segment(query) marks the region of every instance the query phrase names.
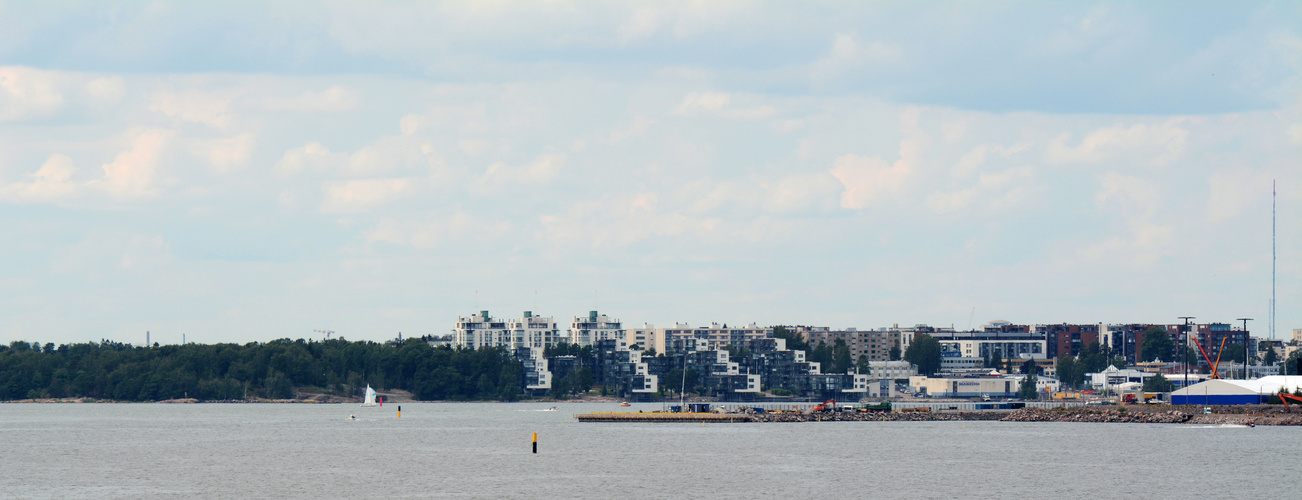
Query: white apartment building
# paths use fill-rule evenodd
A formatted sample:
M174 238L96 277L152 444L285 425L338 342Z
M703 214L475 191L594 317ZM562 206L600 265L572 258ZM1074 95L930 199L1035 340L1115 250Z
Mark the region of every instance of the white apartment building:
M512 343L513 348L527 347L532 348L543 348L558 343L561 339L556 322L550 317L534 316L531 311L524 311L523 318L510 320L507 326L511 333Z
M654 333L646 334L648 344L645 349L655 348L658 352L667 352L667 350L680 350L685 348L701 350L714 350L725 349L729 345L744 346L748 341L773 337L773 329L769 327L760 327L753 323L738 327L730 327L726 324L713 323L708 327L699 327L693 328L688 324L676 323L674 327L654 329Z
M870 372L868 375L870 380L906 380L917 375L917 367L908 361L868 361Z
M459 317L452 334L453 340L452 345L459 347L478 349L484 347L507 346L511 344L511 336L505 321L493 318L489 315L489 311L485 310L476 315L465 317Z
M615 340L619 349L627 349L629 345L620 321L594 311L590 311L587 317L575 316L567 333L569 343L585 346L604 340Z
M625 330L625 340L624 345L631 349L636 346L641 350L646 350L654 347L657 345L663 345L663 342L656 342L657 331L652 325L644 323L643 327L635 328L630 328Z
M491 317L488 311L482 311L478 314L467 317L459 317L452 335L452 346L473 348L492 347L504 347L512 349L525 348L542 348L558 343L560 337L555 321L549 317L534 316L531 311L525 311L521 318L505 320Z

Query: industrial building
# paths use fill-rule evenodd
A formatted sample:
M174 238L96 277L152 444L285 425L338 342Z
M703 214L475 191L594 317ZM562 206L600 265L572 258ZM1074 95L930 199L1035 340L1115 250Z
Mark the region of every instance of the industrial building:
M1267 402L1271 396L1283 390L1291 393L1302 386L1302 376L1269 376L1257 379L1243 380L1216 379L1207 381L1173 392L1171 396L1171 404L1210 405L1259 404Z
M1008 398L1017 397L1024 377L1012 376L958 377L959 378L915 376L908 379L911 390L931 397L952 398L989 397L996 398ZM1060 385L1058 379L1047 377L1036 377L1037 392L1057 391Z

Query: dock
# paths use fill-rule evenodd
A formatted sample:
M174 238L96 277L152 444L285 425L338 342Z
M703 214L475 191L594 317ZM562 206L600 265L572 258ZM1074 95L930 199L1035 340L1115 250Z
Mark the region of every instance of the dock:
M629 412L593 412L574 416L580 422L693 422L731 423L754 422L752 416L746 414L710 413Z

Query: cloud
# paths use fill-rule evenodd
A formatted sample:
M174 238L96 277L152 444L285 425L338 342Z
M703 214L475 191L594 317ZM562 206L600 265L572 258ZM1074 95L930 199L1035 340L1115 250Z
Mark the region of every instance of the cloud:
M433 212L424 220L409 220L403 221L388 217L379 220L373 228L364 234L366 241L374 243L379 242L397 245L407 245L420 249L447 248L464 250L470 247L492 244L511 235L513 225L508 221L499 219L476 216L458 209L445 216Z
M114 198L127 199L150 197L157 195L163 153L174 134L164 130L144 130L137 133L131 142L131 149L117 155L112 162L103 165L104 177L91 183L92 185L102 189Z
M25 67L7 66L0 66L0 122L12 122L44 117L58 110L64 103L64 95L57 89L58 83L56 76L50 72Z
M957 178L965 177L978 170L986 161L989 155L996 154L1003 158L1009 158L1016 154L1029 150L1033 144L1028 141L1020 141L1009 146L987 143L976 146L963 156L951 171L951 176Z
M1241 214L1245 206L1260 199L1270 182L1269 176L1263 173L1235 169L1231 170L1219 170L1212 173L1208 180L1209 195L1207 199L1206 218L1209 222L1217 223L1232 219Z
M84 86L85 91L91 102L103 105L115 104L121 101L125 96L126 92L124 79L118 76L103 77L95 78L87 82Z
M490 165L480 179L481 184L493 185L512 184L546 184L559 175L565 164L567 157L563 154L545 154L538 157L533 161L524 165L512 166L502 162L497 162Z
M321 171L338 169L347 162L348 155L341 153L334 153L320 143L314 142L288 150L273 167L274 171L282 175L294 175L311 170Z
M795 175L786 177L773 182L760 184L766 190L763 205L765 211L776 214L805 214L830 213L836 209L842 187L837 178L827 173L819 173L811 175Z
M852 154L848 154L838 157L829 173L842 183L845 189L841 197L840 207L850 209L863 209L899 192L912 171L911 165L902 159L890 164L879 156L863 156Z
M878 41L869 42L865 45L859 42L854 34L837 34L834 39L831 47L825 55L809 65L809 79L816 86L825 86L845 78L852 78L866 71L870 71L876 67L903 61L903 49L899 46Z
M195 154L209 163L214 171L220 173L229 173L237 170L248 162L252 153L255 142L254 136L249 133L243 133L229 138L205 140L199 141L193 149Z
M1004 210L1016 208L1030 196L1032 189L1029 185L1033 172L1030 167L1023 166L996 173L983 172L978 176L976 184L969 188L951 192L935 192L927 197L927 206L937 213L950 213L973 208L973 203L978 201L981 208L992 210Z
M7 183L0 183L0 198L10 202L23 204L30 203L43 203L59 201L73 197L82 186L72 181L72 177L77 171L72 159L63 154L55 153L46 160L37 171L28 176L29 180L25 182Z
M1071 135L1066 133L1060 135L1049 144L1046 151L1046 160L1052 163L1064 164L1075 163L1096 163L1123 157L1126 161L1155 166L1163 166L1182 157L1185 151L1189 130L1181 127L1182 119L1174 119L1157 125L1137 124L1129 126L1119 125L1098 129L1086 134L1077 146L1067 145Z
M351 213L362 212L379 205L407 197L414 192L416 184L413 179L399 178L367 179L343 181L330 181L323 184L322 189L324 197L320 210L324 213Z
M282 176L289 177L307 173L334 176L367 178L388 175L401 171L426 173L442 168L442 160L427 141L413 134L380 138L352 153L333 152L320 142L313 142L286 151L273 167L273 171Z
M633 137L641 135L648 131L651 125L656 122L640 115L635 117L633 122L627 129L612 131L609 137L611 143L617 143Z
M219 129L225 129L231 124L233 119L230 109L233 98L217 92L207 92L195 89L188 89L177 92L165 91L155 92L151 98L150 110L163 114L179 121L204 124Z
M715 115L731 118L744 119L755 119L766 118L774 114L776 110L772 107L764 105L745 108L727 108L733 97L729 93L707 92L694 92L686 95L678 107L674 110L674 114L682 116Z
M359 99L355 92L350 91L337 84L318 92L307 90L296 96L287 98L267 98L262 103L264 108L271 111L289 111L309 113L347 111L357 108Z

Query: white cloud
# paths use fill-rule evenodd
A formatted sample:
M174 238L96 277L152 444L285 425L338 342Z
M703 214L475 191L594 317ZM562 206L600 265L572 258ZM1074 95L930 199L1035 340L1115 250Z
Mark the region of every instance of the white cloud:
M164 151L174 134L164 130L144 130L136 133L131 141L131 149L117 155L113 161L103 165L104 177L92 182L92 185L102 189L116 199L134 199L154 196L158 194Z
M64 96L57 88L58 82L54 73L31 68L11 66L0 66L0 122L25 120L45 116L59 109L65 101Z
M1050 163L1097 163L1123 157L1128 164L1132 162L1154 166L1163 166L1183 157L1189 131L1181 126L1183 119L1174 119L1160 124L1136 124L1129 126L1119 125L1098 129L1086 134L1077 146L1067 145L1071 135L1064 133L1055 138L1047 147L1046 158Z
M733 96L727 93L709 92L694 92L686 95L678 107L674 110L674 114L682 116L691 116L711 114L729 118L744 119L760 119L772 116L776 111L772 106L762 105L740 108L728 108Z
M902 159L890 164L879 156L863 156L852 154L846 154L836 159L829 173L841 182L845 190L841 198L840 206L849 209L863 209L897 193L902 189L912 170L911 164Z
M683 101L675 110L675 114L689 116L701 112L719 112L730 102L731 97L728 93L708 92L694 92L686 95Z
M502 162L497 162L490 165L480 179L481 184L496 185L516 183L533 185L540 184L546 184L559 175L565 164L567 157L563 154L545 154L538 157L533 161L524 165L512 166Z
M896 63L903 60L903 49L897 45L876 41L870 42L866 45L860 43L854 34L837 34L834 39L832 46L827 54L809 65L809 79L817 86L827 85L841 78L855 75L864 71L869 71L876 67Z
M119 76L107 76L92 79L86 83L84 87L87 94L92 102L102 105L109 105L118 103L124 98L126 93L125 82L123 78Z
M1246 171L1242 169L1226 169L1213 172L1208 180L1209 195L1207 200L1206 217L1209 222L1217 223L1232 219L1240 215L1245 207L1260 199L1270 183L1269 176L1259 172Z
M435 213L429 214L425 220L399 220L387 217L379 220L373 228L364 234L367 242L380 242L398 245L407 245L419 249L450 248L463 250L496 243L512 234L512 225L509 221L493 218L479 217L461 210L457 210L446 216Z
M254 135L247 133L243 133L229 138L205 140L199 141L194 148L195 155L204 159L210 164L213 170L219 173L230 173L246 165L250 158L255 142Z
M367 179L343 181L330 181L323 184L322 189L324 197L320 210L325 213L350 213L361 212L385 203L408 197L414 192L416 185L414 179L398 178L387 179Z
M219 129L224 129L231 125L233 118L230 107L234 98L221 92L208 92L195 89L188 89L177 92L167 91L159 91L154 93L151 98L150 110L160 113L179 121L204 124Z
M361 178L367 178L390 175L396 172L419 173L431 172L442 169L442 159L426 140L418 136L403 136L382 137L352 153L333 152L323 144L315 142L287 150L273 167L273 171L282 176L289 177L305 173Z
M1006 210L1016 208L1030 196L1033 189L1030 183L1033 172L1030 167L1023 166L996 173L983 172L978 176L976 184L968 188L951 192L936 192L928 196L927 204L934 212L943 214L972 209L975 202L979 201L980 208L991 210Z
M347 162L347 154L334 153L320 143L314 142L288 150L274 166L273 170L282 175L295 175L306 171L317 170L334 170L339 168Z
M963 156L951 171L951 175L956 178L966 177L979 169L986 161L989 154L996 154L1003 158L1009 158L1016 154L1029 150L1033 144L1025 140L1006 147L1002 145L987 143L976 146Z
M619 40L626 43L632 41L651 37L660 28L659 11L651 6L645 6L635 10L627 20L617 28L617 35Z
M359 101L357 94L339 85L335 85L318 92L307 90L296 96L287 98L268 98L263 101L263 108L272 111L289 111L310 113L346 111L357 108Z
M611 143L616 143L637 136L641 135L647 132L654 121L640 115L635 117L633 123L627 129L611 131L609 138Z
M72 181L72 177L77 171L72 159L65 155L56 153L51 155L41 166L37 171L28 176L30 180L25 182L7 183L0 183L0 198L15 203L42 203L58 201L73 197L82 186Z
M770 183L760 184L766 191L763 206L767 212L779 214L829 213L837 208L842 186L835 177L826 173L789 176Z

